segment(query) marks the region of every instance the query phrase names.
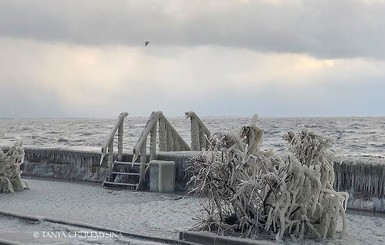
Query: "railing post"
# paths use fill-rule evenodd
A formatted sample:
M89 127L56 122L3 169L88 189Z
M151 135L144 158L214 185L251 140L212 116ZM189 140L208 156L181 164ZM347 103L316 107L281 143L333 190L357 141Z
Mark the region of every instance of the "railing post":
M178 138L175 138L173 144L174 150L177 151L181 151L181 149L182 151L181 144Z
M166 125L166 150L168 151L172 151L173 141L172 143L173 139L172 136L171 127L168 125Z
M200 133L198 122L194 117L191 117L191 147L193 151L199 151L201 150L200 141Z
M121 161L122 161L123 155L123 122L124 122L123 120L119 126L118 131L118 160Z
M154 160L156 157L156 144L157 128L157 124L154 124L153 128L151 129L150 136L150 160Z
M112 167L114 159L113 152L113 141L111 141L108 147L108 163L109 173L113 172L112 171ZM110 179L110 181L114 181L112 180ZM111 178L111 177L112 176L108 177Z
M145 170L146 160L146 151L147 139L146 139L140 150L140 181L143 181L145 178L144 174Z
M207 141L205 135L206 135L203 128L200 125L199 130L199 146L200 146L198 150L199 151L206 149L206 144L207 146L206 141Z
M159 147L160 151L166 151L166 127L164 119L160 118L159 119Z

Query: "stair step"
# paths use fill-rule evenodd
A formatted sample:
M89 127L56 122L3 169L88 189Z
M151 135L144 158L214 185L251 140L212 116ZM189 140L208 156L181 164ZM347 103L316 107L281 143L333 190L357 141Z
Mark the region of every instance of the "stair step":
M137 187L139 185L137 184L125 183L117 182L113 182L105 181L104 180L103 185L107 184L112 185L127 186Z
M126 175L136 176L140 176L140 173L136 173L124 172L111 172L111 174Z
M142 164L137 162L131 163L133 162L127 162L115 161L114 164L119 165L128 165L135 166L139 166Z

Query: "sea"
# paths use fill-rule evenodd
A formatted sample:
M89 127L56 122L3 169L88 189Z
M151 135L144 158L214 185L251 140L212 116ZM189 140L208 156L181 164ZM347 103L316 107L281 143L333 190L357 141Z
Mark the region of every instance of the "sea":
M264 130L263 148L272 148L279 152L285 150L285 142L282 136L289 130L297 131L303 129L311 130L332 138L334 142L333 148L337 153L349 156L366 156L380 158L385 158L385 117L318 117L266 118L260 117L257 125ZM71 149L93 151L99 151L110 133L117 119L83 118L66 118L62 119L0 119L0 146L10 146L20 141L26 147ZM252 118L244 117L202 117L201 119L212 132L238 131L243 126L250 124ZM139 138L149 118L143 117L127 117L124 123L124 151L128 153L132 152L133 147ZM190 144L190 121L182 117L169 117L168 120L185 140Z

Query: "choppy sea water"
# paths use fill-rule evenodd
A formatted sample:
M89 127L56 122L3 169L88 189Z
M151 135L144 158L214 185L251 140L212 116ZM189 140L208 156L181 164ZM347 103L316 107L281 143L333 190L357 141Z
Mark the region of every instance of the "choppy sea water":
M305 128L318 132L333 138L335 142L334 147L339 153L351 156L366 156L385 157L385 117L338 117L334 118L259 118L259 126L264 129L264 148L273 148L281 152L285 146L282 137L287 130L299 130ZM99 151L117 119L99 119L89 118L87 119L0 119L0 131L3 136L0 140L0 146L9 146L21 140L24 146L33 147L54 148L95 150ZM212 132L231 130L237 130L241 127L250 123L251 118L237 117L203 117L202 119ZM128 117L125 122L124 129L124 142L125 152L130 152L141 134L148 118L136 118ZM167 118L170 122L187 142L190 143L190 121L183 118Z

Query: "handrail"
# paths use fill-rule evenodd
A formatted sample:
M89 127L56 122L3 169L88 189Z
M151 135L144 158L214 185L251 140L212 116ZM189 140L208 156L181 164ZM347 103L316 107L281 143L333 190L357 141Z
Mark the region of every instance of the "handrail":
M136 155L141 152L140 151L140 150L145 143L146 145L147 137L151 132L151 131L156 125L158 118L159 118L163 115L161 111L156 111L158 112L152 112L152 113L149 118L144 129L143 130L141 135L138 141L134 147L133 150L133 154Z
M111 131L110 135L109 136L106 140L101 150L102 154L100 162L100 165L102 165L102 162L105 156L108 154L108 166L111 167L113 160L113 144L115 135L118 130L118 159L121 160L123 156L123 127L124 119L128 116L128 112L122 112L118 117L118 118L114 126Z
M194 152L195 151L207 150L209 146L209 142L208 138L210 137L211 133L210 131L203 122L197 115L195 112L190 111L185 113L186 117L186 119L190 118L191 122L191 148Z
M179 134L166 118L161 111L152 112L152 113L138 141L133 149L134 158L133 156L133 163L140 155L140 175L141 181L144 177L145 167L146 161L147 139L150 134L150 160L156 159L156 151L157 135L159 134L159 139L158 143L160 151L189 151L192 149L190 147ZM159 127L159 133L158 131L158 125Z

